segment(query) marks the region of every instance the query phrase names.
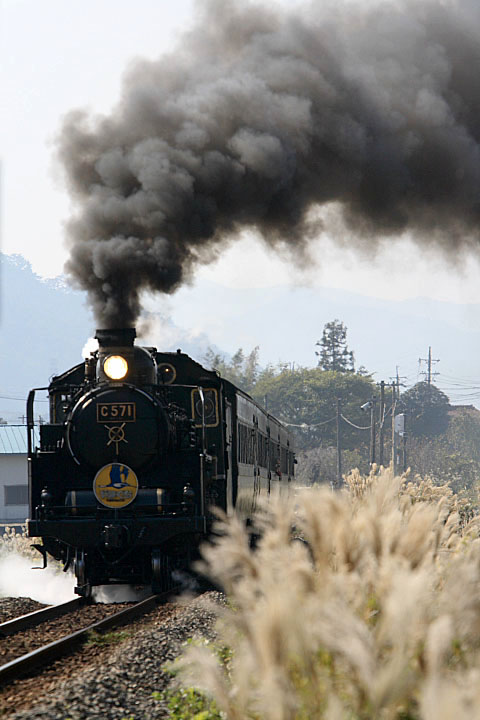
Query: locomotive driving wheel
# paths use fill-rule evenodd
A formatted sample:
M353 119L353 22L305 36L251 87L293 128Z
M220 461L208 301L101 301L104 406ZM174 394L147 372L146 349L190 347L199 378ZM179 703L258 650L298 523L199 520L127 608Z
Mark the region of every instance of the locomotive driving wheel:
M88 581L87 568L87 560L86 553L82 550L77 549L75 555L74 567L77 584L75 588L76 593L86 598L90 598L92 593L92 588L90 582Z
M155 593L165 592L173 587L172 572L172 564L170 556L158 549L154 549L152 552L152 592Z

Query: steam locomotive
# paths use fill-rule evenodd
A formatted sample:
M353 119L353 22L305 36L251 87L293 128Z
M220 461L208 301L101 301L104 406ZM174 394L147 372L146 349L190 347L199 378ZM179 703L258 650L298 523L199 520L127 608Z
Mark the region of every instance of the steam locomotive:
M27 402L29 486L28 536L42 539L35 547L41 552L46 568L48 555L63 562L65 571L73 565L78 595L89 596L93 586L111 584L151 585L154 593L170 588L174 571L187 569L197 553L200 542L210 534L217 507L228 513L237 512L248 522L261 495L286 491L294 475L294 451L292 438L287 428L231 383L208 370L180 351L160 353L155 348L135 346L135 328L96 330L99 349L82 363L53 378L47 388L32 389ZM39 446L34 445L34 399L38 390L49 390L50 422L40 425Z

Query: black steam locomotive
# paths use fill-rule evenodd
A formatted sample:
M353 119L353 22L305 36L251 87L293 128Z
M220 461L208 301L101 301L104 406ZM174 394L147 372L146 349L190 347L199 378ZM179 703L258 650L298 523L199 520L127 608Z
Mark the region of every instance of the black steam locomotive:
M78 594L88 596L93 586L117 583L151 585L155 592L171 587L172 571L186 569L213 525L215 507L231 513L235 509L248 521L260 496L287 489L293 477L294 457L292 438L288 430L239 389L182 353L159 353L155 348L134 346L135 329L97 330L98 349L84 362L53 378L49 386L30 391L27 407L29 474L29 536L42 538L37 546L47 565L47 553L75 570ZM40 425L39 447L34 447L34 400L36 390L49 390L50 422Z

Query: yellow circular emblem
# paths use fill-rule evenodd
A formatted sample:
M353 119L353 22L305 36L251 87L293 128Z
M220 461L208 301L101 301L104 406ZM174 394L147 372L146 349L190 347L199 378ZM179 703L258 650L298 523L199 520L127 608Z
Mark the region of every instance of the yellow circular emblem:
M123 508L132 502L136 497L138 490L138 480L134 471L127 466L120 463L111 463L101 468L96 475L93 484L93 489L96 499L105 506L111 508Z

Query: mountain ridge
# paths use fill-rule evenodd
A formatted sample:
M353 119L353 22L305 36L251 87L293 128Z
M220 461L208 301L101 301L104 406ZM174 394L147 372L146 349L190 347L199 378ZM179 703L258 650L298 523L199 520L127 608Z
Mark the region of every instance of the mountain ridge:
M328 288L297 287L290 289L283 286L249 289L227 288L210 281L200 280L193 286L181 288L168 302L168 309L160 313L161 299L149 304L150 310L138 325L139 333L147 320L151 330L140 340L164 350L180 348L201 362L208 347L228 358L241 346L246 353L259 344L262 365L281 361L308 366L316 365L315 342L320 339L324 324L337 317L348 327L347 344L355 353L356 366L364 365L378 381L394 376L398 364L401 376L407 375L409 386L421 378L417 364L419 356L425 358L431 345L434 357L442 360L433 370L441 372L436 384L450 396L453 402L471 402L480 405L477 399L478 358L480 354L480 305L442 302L425 298L398 301L384 300ZM84 293L70 287L64 276L47 280L34 273L29 262L20 255L8 256L0 253L0 330L2 341L0 356L0 415L12 422L25 413L24 401L30 388L45 386L51 376L79 363L85 342L94 333L95 323Z

